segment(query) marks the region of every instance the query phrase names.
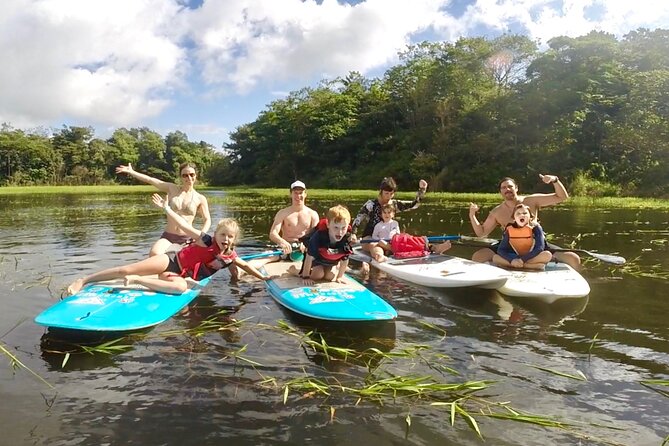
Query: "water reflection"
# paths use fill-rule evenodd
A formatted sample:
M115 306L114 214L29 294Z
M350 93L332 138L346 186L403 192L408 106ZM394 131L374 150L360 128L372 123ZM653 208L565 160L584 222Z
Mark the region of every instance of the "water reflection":
M58 389L47 406L40 393L46 390L26 372L0 366L0 422L6 444L239 444L338 444L368 441L383 444L482 444L461 418L450 428L449 414L421 401L392 400L379 404L334 391L329 395L291 391L283 404L285 384L308 377L361 386L371 371L395 375L427 375L450 381L491 380L496 383L487 396L530 412L585 423L582 428L589 436L620 444L660 444L669 431L669 398L638 383L644 379L669 378L669 335L666 281L654 272L669 270L666 212L647 210L599 210L559 207L542 212L542 220L556 243L626 256L634 270L588 261L584 273L593 288L588 298L558 301L550 305L508 298L486 289L436 290L405 283L373 270L363 283L398 309L398 320L374 326L329 326L297 317L277 305L260 282L230 283L227 275L213 281L184 313L147 332L123 341L132 347L118 354L71 354L66 366L55 344L37 343L44 330L30 322L37 313L55 302L60 291L75 275L143 258L164 225L164 216L151 207L148 194L120 194L112 196L64 196L4 197L0 202L0 297L4 306L0 318L0 342ZM212 219L230 215L241 218L246 240L264 240L274 214L287 200L257 196L231 202L219 194L211 194ZM423 207L401 218L401 225L412 232L428 234L469 233L466 202L427 202ZM478 418L487 444L577 444L580 440L567 432ZM342 198L313 194L309 198L320 213ZM322 340L329 347L352 350L352 356L342 358L316 346ZM420 345L422 356L383 358ZM583 372L588 381L565 378L536 367L572 374ZM473 250L459 246L452 253L468 257ZM437 373L441 365L459 372L457 376ZM407 415L411 415L411 426L407 435ZM376 357L360 354L378 350Z

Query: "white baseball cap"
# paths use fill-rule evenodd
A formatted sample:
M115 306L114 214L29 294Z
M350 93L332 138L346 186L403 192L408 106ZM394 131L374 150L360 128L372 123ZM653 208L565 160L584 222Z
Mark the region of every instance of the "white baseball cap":
M306 189L305 183L301 181L297 180L298 181L294 181L290 186L290 190L292 190L296 188L299 188Z

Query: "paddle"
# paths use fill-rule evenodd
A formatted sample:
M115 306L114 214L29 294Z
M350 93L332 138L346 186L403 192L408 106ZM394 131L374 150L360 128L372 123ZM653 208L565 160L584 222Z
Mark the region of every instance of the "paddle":
M583 249L573 248L563 248L551 246L549 250L553 252L573 252L585 254L604 262L619 265L625 264L626 260L624 257L608 254L597 253ZM479 247L483 244L491 245L498 242L498 240L486 238L482 238L462 236L459 240L462 241L473 241L476 243L458 243L467 246L472 246Z
M590 256L604 262L613 264L617 265L621 265L626 263L626 259L624 257L607 254L596 253L584 249L568 248L551 248L551 251L556 252L571 252L582 253Z
M239 257L245 261L260 258L276 256L283 254L282 253L281 249L276 251L266 252L241 256Z
M478 246L485 246L493 244L498 242L498 240L487 238L473 237L469 236L455 235L445 235L441 236L428 236L427 238L428 242L442 242L448 240L467 241L474 242L478 242ZM358 242L362 244L369 243L375 243L381 241L390 242L392 239L363 239Z
M261 248L274 249L278 248L278 245L274 244L264 244L261 242L258 242L254 243L239 243L234 246L238 247L257 248Z

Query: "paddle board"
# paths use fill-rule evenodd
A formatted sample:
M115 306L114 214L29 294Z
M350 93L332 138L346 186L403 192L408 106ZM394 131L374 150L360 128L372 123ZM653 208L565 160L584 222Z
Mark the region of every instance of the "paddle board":
M170 318L191 302L211 278L205 278L196 286L179 295L169 294L153 291L139 285L124 286L122 280L91 283L72 296L67 297L40 313L34 320L37 324L52 328L93 332L125 332L139 330L154 326Z
M452 256L433 254L425 257L406 259L394 259L389 257L386 262L378 262L372 259L368 252L357 246L351 258L368 263L380 270L388 274L406 281L425 286L443 288L466 287L499 288L505 281L509 274L506 270L490 265Z
M329 282L317 282L313 285L309 286L304 285L303 280L295 274L301 264L297 262L281 261L266 264L260 268L267 274L279 277L266 281L268 290L273 298L281 305L296 313L316 319L335 321L367 321L390 320L397 318L396 310L381 298L347 275L344 276L345 283ZM292 266L295 270L288 271Z
M588 283L580 274L567 264L563 263L549 262L544 271L509 270L510 275L506 282L496 290L503 294L514 297L532 298L548 303L564 298L581 298L590 294L590 287Z

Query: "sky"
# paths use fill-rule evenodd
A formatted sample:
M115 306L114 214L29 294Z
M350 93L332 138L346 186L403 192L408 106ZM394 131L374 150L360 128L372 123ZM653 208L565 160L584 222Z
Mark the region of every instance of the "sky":
M378 77L398 61L397 54L411 44L426 40L455 42L460 37L484 36L493 38L505 33L525 34L543 45L555 35L580 36L593 30L604 31L620 37L640 27L669 29L669 0L222 0L1 0L0 5L0 122L25 131L60 129L65 125L94 127L96 137L107 138L117 127L147 127L165 136L174 130L186 133L190 141L205 141L219 150L238 126L251 122L273 101L285 97L289 92L356 71L369 78Z

